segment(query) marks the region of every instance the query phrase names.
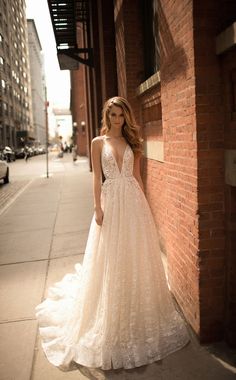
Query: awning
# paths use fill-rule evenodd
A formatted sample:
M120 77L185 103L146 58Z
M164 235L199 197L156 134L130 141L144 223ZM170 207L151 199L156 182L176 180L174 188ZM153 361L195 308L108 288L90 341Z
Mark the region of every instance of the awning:
M80 1L74 0L48 0L48 4L55 37L60 68L69 70L78 69L79 62L93 67L93 51L89 44L90 40L89 31L89 22L90 14L89 9L90 7L89 0L84 0ZM83 41L83 45L84 45L86 40L86 46L80 46L79 45L82 41L78 42L77 28L82 27L84 36Z

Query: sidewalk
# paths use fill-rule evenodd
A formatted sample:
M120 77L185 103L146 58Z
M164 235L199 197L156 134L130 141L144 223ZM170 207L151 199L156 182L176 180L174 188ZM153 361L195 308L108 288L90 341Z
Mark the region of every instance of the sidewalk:
M34 311L35 306L42 301L50 285L59 280L68 272L73 272L75 263L82 262L89 227L93 213L92 194L92 175L89 171L86 159L81 158L74 164L70 162L66 163L66 170L56 172L49 178L36 178L15 201L0 217L0 368L0 380L58 380L83 379L154 380L206 380L210 379L219 380L235 379L236 369L233 365L236 354L224 349L224 345L220 344L207 348L200 347L193 335L191 343L183 349L171 355L158 363L130 370L103 371L79 367L77 371L64 373L50 365L43 355L38 337Z

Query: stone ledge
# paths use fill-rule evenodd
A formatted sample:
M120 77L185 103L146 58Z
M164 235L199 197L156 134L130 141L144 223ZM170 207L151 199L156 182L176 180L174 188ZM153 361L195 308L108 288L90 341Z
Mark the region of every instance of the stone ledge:
M160 83L160 71L158 71L150 77L144 82L139 85L136 91L136 93L138 96L143 94L147 91L156 86Z
M225 52L232 47L236 45L236 22L234 22L234 23L218 35L217 34L216 41L216 54L219 55Z

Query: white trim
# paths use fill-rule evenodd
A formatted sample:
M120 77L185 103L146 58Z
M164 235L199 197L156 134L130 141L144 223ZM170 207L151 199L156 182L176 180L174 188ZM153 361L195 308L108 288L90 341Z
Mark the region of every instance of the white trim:
M164 162L164 145L163 141L158 141L151 140L147 141L144 141L144 156L149 159L152 159L157 161Z

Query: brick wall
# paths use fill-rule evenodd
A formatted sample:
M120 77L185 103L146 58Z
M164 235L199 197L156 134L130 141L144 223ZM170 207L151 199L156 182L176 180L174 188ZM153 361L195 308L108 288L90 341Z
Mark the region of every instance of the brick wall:
M86 109L85 92L85 88L84 73L85 69L82 64L78 70L71 71L71 88L72 94L71 109L73 122L77 123L76 141L77 147L77 153L82 156L84 155L88 155L87 144L88 146L87 131L87 126L86 128L87 122ZM81 122L85 122L85 127L81 126Z
M152 159L145 159L143 161L142 175L146 194L154 216L158 230L162 251L166 253L166 247L165 224L163 223L166 213L166 195L164 190L165 188L165 179L164 172L165 166L162 162ZM158 84L140 96L142 116L143 136L145 142L163 141L162 115L161 102L161 97L160 84Z
M231 204L226 211L226 204L233 199L231 190L225 186L224 173L224 149L228 139L224 132L229 129L226 125L224 99L222 95L224 84L228 79L223 77L223 72L220 65L221 59L215 53L215 37L230 20L230 16L236 9L236 5L227 1L215 2L202 0L194 2L194 26L196 85L196 105L198 152L198 173L199 231L200 243L199 247L200 267L200 311L201 327L200 338L202 342L206 342L223 338L225 333L226 305L230 303L227 293L227 282L232 281L232 277L227 273L230 252L227 241L227 224L231 215ZM233 57L230 61L233 63Z
M162 214L157 214L158 224L162 226L162 233L168 258L169 278L171 289L190 323L197 332L199 331L199 291L198 287L199 277L198 249L197 180L197 151L195 105L195 79L194 64L192 2L186 1L164 1L160 1L159 12L160 27L161 87L162 123L164 147L163 181L156 184L165 195L163 199Z
M117 65L117 72L118 94L128 99L134 111L137 122L141 122L141 117L140 102L136 95L136 90L139 84L142 82L144 74L143 69L143 46L142 21L140 4L139 0L127 1L129 0L114 0L114 15L115 23L116 43Z
M226 287L224 297L224 305L226 306L224 322L225 326L225 335L228 342L235 347L236 345L236 290L236 254L235 256L236 248L236 187L225 182L225 233L226 243L225 248L226 262L226 266L225 270L226 274ZM236 51L234 50L227 52L222 56L220 57L221 69L221 79L222 97L224 105L224 147L226 151L231 150L236 150L236 67Z
M196 100L198 155L198 180L199 224L200 250L199 254L200 260L200 297L201 341L209 341L214 338L221 338L223 331L224 301L223 303L225 276L225 257L224 210L224 154L223 111L221 102L220 73L218 58L215 53L215 41L218 11L214 2L205 3L201 1L195 3L194 13L195 33L195 51L196 89L197 95Z
M171 289L188 320L203 343L223 338L225 329L229 340L236 341L236 305L235 280L236 264L235 255L236 241L235 237L236 203L235 188L224 184L224 148L234 149L235 124L227 123L227 114L232 101L232 95L227 95L232 89L232 84L228 84L229 73L235 66L235 52L229 52L225 61L215 55L215 36L231 22L236 10L236 3L229 0L221 0L217 2L210 0L159 0L158 12L160 51L160 83L155 82L146 88L139 85L144 81L142 18L141 1L114 0L115 39L117 82L118 94L127 97L134 109L137 120L143 127L142 132L146 142L163 144L165 157L161 160L145 158L143 168L143 177L147 196L157 224L162 249L167 255ZM108 84L112 77L105 63L105 39L101 39L103 27L99 22L100 40L101 90L102 94L106 94ZM98 12L99 21L106 19L105 0ZM226 100L222 102L222 91ZM108 51L110 46L107 40Z
M197 150L195 108L195 75L194 68L192 4L188 1L160 1L159 11L161 51L161 89L158 85L138 96L136 92L137 88L144 79L142 48L142 26L139 3L117 0L115 4L115 20L118 84L119 94L128 97L143 128L143 133L146 140L164 142L164 163L149 159L145 160L143 168L143 176L148 199L158 227L162 248L168 254L169 280L174 294L195 330L199 332L199 303L198 288L199 274L198 251L197 178Z
M117 95L117 83L116 60L116 52L114 48L115 44L114 16L114 11L113 4L110 0L102 0L98 2L98 25L99 31L100 51L100 55L101 77L102 78L101 87L102 105L109 98Z
M164 140L164 163L147 159L144 166L144 177L147 195L157 223L162 248L168 255L169 277L172 290L188 320L203 342L208 342L223 338L226 330L227 340L234 345L236 340L235 320L236 316L235 274L236 270L235 249L236 189L224 184L224 148L230 147L235 150L235 122L226 124L227 114L232 103L232 90L236 85L229 82L230 73L235 67L235 52L229 52L224 62L215 54L215 37L232 18L230 14L235 14L235 4L222 1L221 4L209 1L188 2L160 1L159 11L161 52L161 97L162 121L157 118L158 95L159 89L156 87L141 96L145 140ZM220 4L224 10L222 16Z

